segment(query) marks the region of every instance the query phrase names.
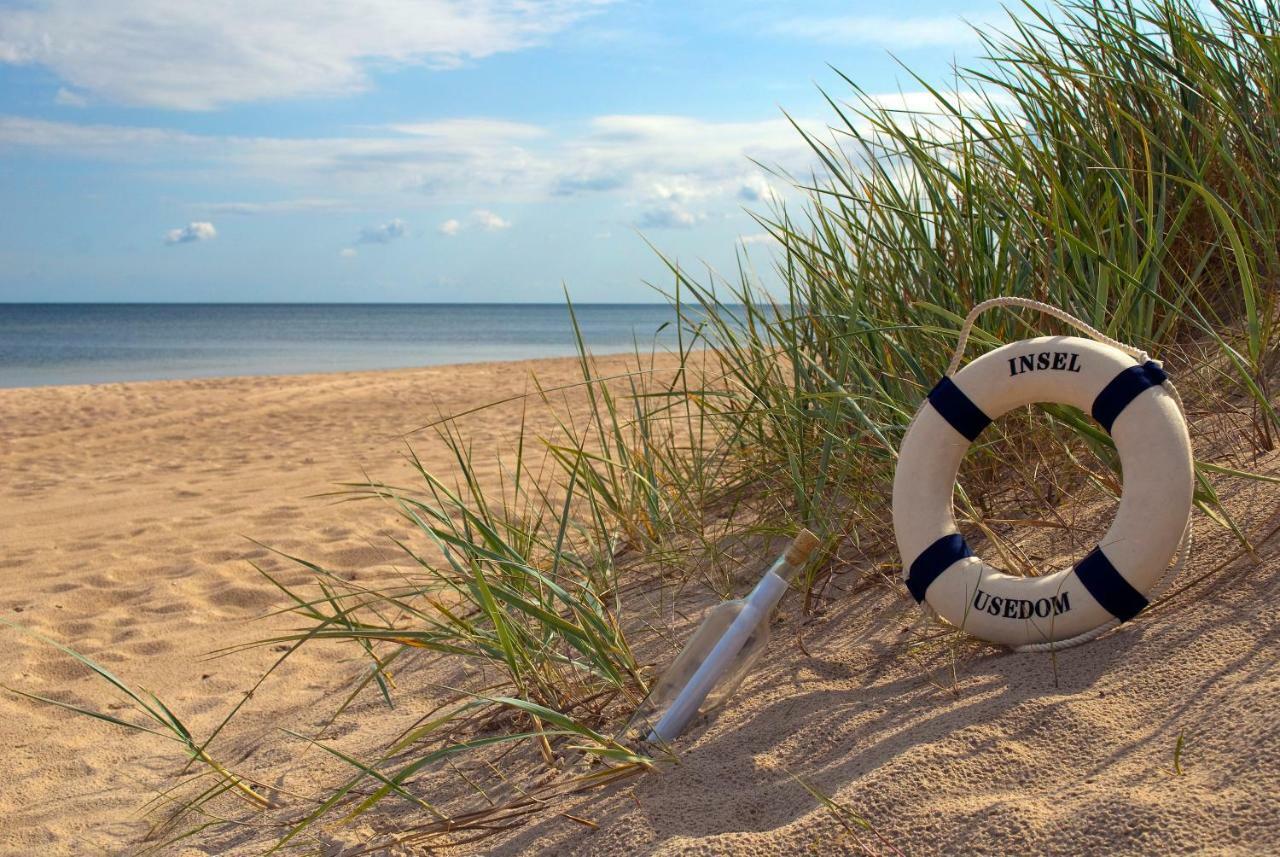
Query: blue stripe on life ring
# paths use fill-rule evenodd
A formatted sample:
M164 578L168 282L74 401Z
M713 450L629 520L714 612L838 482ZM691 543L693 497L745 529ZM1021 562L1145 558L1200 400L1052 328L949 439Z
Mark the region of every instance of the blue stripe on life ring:
M1106 385L1096 398L1091 409L1093 418L1110 434L1115 420L1136 397L1147 389L1161 385L1168 377L1162 368L1152 360L1141 365L1130 367L1122 371Z
M928 400L935 410L957 431L972 443L992 420L947 376L943 376L928 394Z
M1122 622L1130 620L1148 605L1146 597L1132 586L1117 570L1099 546L1079 562L1075 568L1075 575L1094 599L1106 610Z
M939 538L928 547L912 562L906 582L908 589L918 603L923 601L927 590L934 580L956 561L974 555L961 534L953 533Z

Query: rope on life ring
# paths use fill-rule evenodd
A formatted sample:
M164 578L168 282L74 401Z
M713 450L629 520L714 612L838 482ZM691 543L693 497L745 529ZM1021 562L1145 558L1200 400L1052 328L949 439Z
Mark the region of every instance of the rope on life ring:
M1079 645L1134 617L1164 590L1184 566L1192 545L1193 460L1182 399L1160 364L1142 350L1113 339L1062 309L1026 298L1004 297L978 303L965 318L949 367L911 421L900 448L893 495L893 520L908 589L920 605L968 633L1025 652L1049 651ZM968 548L953 519L952 494L961 459L988 423L1009 410L1036 401L1077 406L1094 417L1115 441L1126 483L1115 521L1097 547L1073 567L1034 577L1013 577L987 565ZM1041 337L1012 343L987 353L958 369L972 328L979 314L999 305L1029 308L1057 317L1090 337Z

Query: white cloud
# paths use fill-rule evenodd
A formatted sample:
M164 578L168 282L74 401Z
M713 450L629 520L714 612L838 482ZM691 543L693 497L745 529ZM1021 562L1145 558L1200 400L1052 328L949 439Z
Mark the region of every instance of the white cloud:
M560 177L593 176L610 191L608 179L647 188L652 195L664 199L688 199L707 194L711 183L719 193L734 183L751 170L748 157L767 163L782 162L794 168L810 161L810 155L803 141L785 118L740 122L716 122L677 116L653 115L612 115L593 118L586 133L566 142L564 165L573 169L563 171Z
M479 227L488 231L504 230L510 228L512 223L493 212L486 209L478 209L473 212L472 218Z
M770 26L776 34L832 45L874 45L895 48L939 47L975 44L979 41L972 25L984 21L982 16L896 16L878 15L815 16L798 15L778 20Z
M652 182L649 187L650 195L657 199L666 201L679 202L695 199L708 195L711 191L703 182L698 181L696 177L685 175L677 175L667 178L661 178Z
M642 212L635 222L640 228L689 228L706 219L708 209L727 207L745 186L759 189L759 168L752 165L752 160L801 174L808 173L813 161L812 153L794 128L783 118L743 122L712 122L676 116L614 115L593 119L588 133L566 145L565 162L573 165L575 182L566 187L563 176L553 192L561 194L614 193L627 196ZM581 180L581 176L594 177L594 182Z
M636 221L636 226L643 229L689 229L707 217L703 214L693 212L677 203L668 203L663 205L659 205L644 211Z
M357 250L351 247L347 247L342 249L339 253L340 258L348 259L356 257L358 254Z
M782 200L781 193L762 175L755 173L744 178L737 192L738 198L748 202L778 203Z
M777 244L777 239L773 234L768 232L762 232L746 235L741 237L741 243L748 246L753 245L760 245Z
M875 106L894 112L939 116L952 116L956 110L965 115L982 110L989 105L1005 109L1017 104L1007 92L968 92L945 91L936 95L928 91L908 91L904 92L875 94L867 97ZM946 104L939 100L940 95L946 100Z
M440 234L451 237L460 233L463 229L478 228L487 231L495 231L509 229L512 225L511 221L488 209L475 209L469 217L466 223L456 218L447 219L438 226L437 230Z
M54 100L55 104L62 106L74 107L79 108L87 106L87 100L84 96L77 93L64 87L59 87L55 95Z
M0 63L43 65L71 85L121 103L191 110L209 109L237 102L315 95L341 95L369 88L369 68L419 65L447 69L475 59L538 45L603 5L607 0L279 0L225 0L215 3L173 3L166 0L113 0L94 4L75 0L46 0L6 11L0 18Z
M403 237L407 234L407 225L403 220L393 219L385 223L372 227L362 229L356 243L361 244L386 244Z
M216 230L212 223L205 221L193 221L184 227L176 228L167 231L164 237L165 244L174 245L211 240L217 237Z

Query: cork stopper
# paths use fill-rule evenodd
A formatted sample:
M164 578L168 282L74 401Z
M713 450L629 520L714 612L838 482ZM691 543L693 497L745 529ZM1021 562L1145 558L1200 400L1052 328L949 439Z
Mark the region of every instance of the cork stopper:
M798 568L806 562L814 551L821 543L820 538L807 529L802 529L797 535L789 547L785 555L785 559L788 565Z

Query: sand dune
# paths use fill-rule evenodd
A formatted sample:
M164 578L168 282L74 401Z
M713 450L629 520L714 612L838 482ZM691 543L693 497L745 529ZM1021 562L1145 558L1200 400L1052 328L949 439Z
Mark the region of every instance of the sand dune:
M564 807L600 825L593 831L553 813L481 846L499 853L674 854L865 853L935 854L1275 853L1280 843L1280 563L1275 539L1140 620L1088 646L1056 655L1017 655L973 645L916 653L906 643L913 615L898 589L855 567L841 574L842 597L803 632L808 655L795 642L792 607L763 666L724 714L682 739L683 764ZM386 510L307 498L366 471L389 481L408 476L400 435L435 415L524 391L530 363L285 378L254 378L0 391L0 615L68 643L164 697L199 731L210 729L277 655L268 649L211 661L205 655L219 646L262 637L276 620L252 621L280 600L246 560L295 574L245 535L356 575L377 575L393 557L384 536L404 530ZM137 810L179 770L163 743L6 695L0 696L0 843L9 854L90 854L132 851L149 829ZM326 760L279 739L281 727L305 730L332 705L317 706L345 675L318 647L291 660L248 705L227 745L248 752L287 787L333 773ZM103 685L60 653L5 630L0 672L6 685L86 701L104 699ZM1229 485L1229 505L1254 533L1271 532L1280 522L1274 485ZM1237 550L1227 533L1203 522L1186 583L1230 560ZM194 839L173 853L260 853L270 830ZM468 423L479 450L511 440L518 413L515 404ZM870 822L877 832L849 833L791 774ZM430 699L411 699L377 727L389 733L429 708ZM538 361L535 367L546 385L573 380L573 361ZM354 844L368 831L357 828L339 839ZM1275 470L1280 457L1254 464Z
M505 840L493 853L766 855L785 854L1275 854L1280 846L1280 552L1273 537L1256 561L1246 556L1119 632L1057 655L1020 655L972 643L954 652L910 653L906 632L915 615L896 587L845 580L851 592L804 634L805 654L786 630L775 631L775 648L723 715L681 739L682 764L611 795L578 800L563 809L593 819L601 828L590 832L561 818L545 818ZM1238 489L1228 503L1255 532L1272 532L1280 523L1274 485ZM1181 580L1186 584L1238 553L1229 536L1200 521L1200 542ZM790 775L794 774L875 827L852 834ZM1175 749L1181 736L1183 747L1175 769Z

